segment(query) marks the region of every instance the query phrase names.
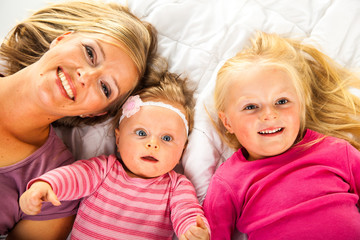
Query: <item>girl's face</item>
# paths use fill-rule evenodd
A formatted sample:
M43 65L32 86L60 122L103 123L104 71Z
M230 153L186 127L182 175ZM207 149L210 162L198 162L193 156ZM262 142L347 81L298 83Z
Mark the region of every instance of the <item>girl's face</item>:
M61 117L65 116L86 115L99 115L103 113L105 108L120 97L124 97L136 85L138 77L138 72L135 64L114 39L108 36L99 34L91 34L69 33L61 36L52 42L49 51L45 53L41 59L33 65L31 72L31 77L35 77L34 92L41 105L53 114Z
M263 69L255 68L248 72L240 72L232 76L228 96L225 102L225 112L219 112L219 116L227 130L235 135L240 143L247 151L249 155L247 160L254 160L276 155L283 153L293 145L298 135L300 127L300 102L295 89L289 76L284 72L275 68L269 69Z
M124 118L121 122L119 128L115 129L116 139L116 143L122 160L128 170L128 174L132 177L149 178L160 176L172 170L179 162L183 152L187 139L185 125L179 115L173 111L162 107L152 106L142 106L139 111L129 118ZM183 113L185 109L179 108Z

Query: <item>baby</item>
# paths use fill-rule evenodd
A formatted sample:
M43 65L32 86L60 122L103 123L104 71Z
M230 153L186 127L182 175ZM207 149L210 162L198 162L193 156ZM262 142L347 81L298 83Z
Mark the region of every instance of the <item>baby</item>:
M60 205L59 200L82 199L71 235L71 239L103 239L107 238L126 239L172 239L174 232L182 240L189 239L210 239L209 227L201 206L198 202L193 185L186 177L177 173L172 169L180 162L193 122L193 109L194 103L191 92L188 88L185 80L173 74L166 72L151 77L161 79L159 84L147 88L130 97L123 106L122 113L115 130L116 142L120 158L113 155L96 157L86 160L80 160L71 165L53 170L29 182L28 189L21 197L19 201L21 209L27 214L36 214L40 212L43 201L48 201L56 206Z

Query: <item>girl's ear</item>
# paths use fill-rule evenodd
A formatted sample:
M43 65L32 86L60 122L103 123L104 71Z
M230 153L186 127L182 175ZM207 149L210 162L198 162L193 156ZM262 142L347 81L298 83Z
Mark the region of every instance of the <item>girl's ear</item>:
M224 126L228 131L229 132L233 134L235 132L232 129L231 124L226 115L224 112L220 111L218 114L218 116L222 122Z
M59 36L52 41L50 45L50 48L54 47L56 45L62 40L74 32L70 31L68 32L67 32Z

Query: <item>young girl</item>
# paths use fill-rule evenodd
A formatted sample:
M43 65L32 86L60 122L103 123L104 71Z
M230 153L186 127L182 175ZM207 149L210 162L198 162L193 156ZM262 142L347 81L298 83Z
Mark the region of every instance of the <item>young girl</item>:
M173 74L165 73L161 78L160 84L142 91L137 95L130 97L124 105L119 125L115 130L117 147L120 155L120 160L113 155L96 157L88 160L81 160L69 165L49 172L29 182L30 188L22 195L19 201L22 210L27 214L36 214L40 212L43 201L48 201L57 207L60 203L58 200L67 200L83 198L72 231L72 239L103 239L107 238L118 239L172 239L174 232L183 239L210 239L207 220L203 217L203 211L196 197L194 187L184 176L176 173L172 170L179 162L187 142L187 138L193 124L193 105L192 92L185 86L185 82Z
M360 100L349 92L349 87L358 85L360 80L312 47L304 45L294 40L284 39L272 34L259 33L250 48L246 49L227 61L219 71L215 91L215 103L219 118L217 129L227 143L238 151L218 168L212 179L204 203L204 211L211 227L213 239L230 239L235 228L248 235L249 239L317 239L360 239L360 216L359 209L360 179L360 146L359 142L360 130Z

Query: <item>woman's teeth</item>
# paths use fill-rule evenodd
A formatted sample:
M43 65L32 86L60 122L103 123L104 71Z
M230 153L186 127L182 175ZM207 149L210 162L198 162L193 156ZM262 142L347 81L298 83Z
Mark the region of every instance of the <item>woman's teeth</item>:
M58 75L61 81L62 85L64 88L68 96L73 100L74 100L74 95L72 90L63 72L59 69L58 71Z
M270 134L278 132L282 130L282 128L278 128L273 130L267 130L261 131L258 133L263 134Z

